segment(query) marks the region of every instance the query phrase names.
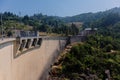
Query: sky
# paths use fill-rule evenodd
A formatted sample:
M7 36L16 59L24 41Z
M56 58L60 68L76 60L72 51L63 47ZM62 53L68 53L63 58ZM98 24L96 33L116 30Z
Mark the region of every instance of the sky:
M16 14L21 16L26 15L32 15L36 13L41 13L45 15L59 16L63 17L67 16L71 16L83 13L92 12L104 11L115 7L120 7L120 0L0 0L0 12L2 12L2 13L6 11L8 12L9 11Z

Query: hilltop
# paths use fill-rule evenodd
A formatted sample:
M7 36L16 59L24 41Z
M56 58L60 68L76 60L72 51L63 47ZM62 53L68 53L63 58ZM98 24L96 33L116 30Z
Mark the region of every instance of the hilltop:
M90 13L83 13L78 15L67 17L62 18L63 21L68 22L88 22L99 19L108 15L109 14L113 13L117 13L120 14L120 7L116 7L105 11L101 11L96 13L88 12Z

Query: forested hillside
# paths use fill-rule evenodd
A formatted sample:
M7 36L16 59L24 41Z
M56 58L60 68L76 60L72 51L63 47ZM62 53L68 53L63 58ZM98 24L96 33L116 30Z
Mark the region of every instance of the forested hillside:
M110 80L120 80L120 73L119 75L120 69L120 39L113 39L113 38L109 36L105 37L101 35L96 34L96 35L89 36L87 40L84 42L73 45L70 51L71 52L66 53L60 60L59 58L59 62L52 67L50 74L51 79L58 80L58 79L61 80L106 80L108 78ZM58 66L56 67L54 67L54 66Z
M65 35L73 35L78 34L79 30L77 26L74 24L68 25L61 20L60 21L59 17L53 16L42 15L41 13L39 14L35 14L32 16L24 15L26 16L19 16L9 12L4 12L6 13L0 14L0 16L2 20L2 26L1 24L1 20L0 22L1 28L3 25L3 33L6 35L10 35L14 33L11 31L16 30L32 30L36 31L43 32L50 34L51 33L55 33ZM0 31L1 33L1 29Z
M93 13L81 14L78 19L74 17L77 20L75 20L72 18L67 20L74 20L72 21L66 21L68 22L72 22L79 21L83 22L83 29L89 27L94 28L98 28L98 29L97 33L93 35L89 35L85 41L72 45L72 47L69 52L63 55L62 56L58 61L57 64L55 63L51 70L50 74L50 78L52 79L59 80L57 79L64 80L107 80L105 79L112 80L120 80L120 68L119 70L120 64L120 8L113 8L113 9L103 12Z
M24 15L26 16L19 16L15 14L8 12L3 13L2 16L3 23L2 23L4 27L4 32L10 32L10 29L18 29L22 30L20 29L27 30L37 30L41 32L54 33L68 35L73 35L78 34L79 30L78 28L82 27L81 26L82 25L76 26L77 25L71 23L76 23L82 23L83 26L82 26L83 29L87 27L96 27L100 29L107 28L108 30L108 27L115 32L118 27L120 18L120 8L119 8L115 7L117 8L112 8L112 9L101 12L93 13L86 13L70 17L64 17L50 16L44 15L40 13L32 15L33 16ZM72 24L70 25L66 25L68 24L70 23Z
M68 22L90 22L104 17L110 14L111 13L116 13L120 14L120 7L117 7L113 8L109 10L99 12L95 13L89 12L90 13L85 13L73 16L67 17L62 18L63 21Z

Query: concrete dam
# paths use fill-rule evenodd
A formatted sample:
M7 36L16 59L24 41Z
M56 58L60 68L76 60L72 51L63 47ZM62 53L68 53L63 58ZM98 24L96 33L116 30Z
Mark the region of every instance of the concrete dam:
M51 64L54 63L55 59L57 58L59 54L64 48L66 44L67 40L67 38L65 37L25 37L21 38L10 38L2 40L0 40L0 80L47 80L45 79Z

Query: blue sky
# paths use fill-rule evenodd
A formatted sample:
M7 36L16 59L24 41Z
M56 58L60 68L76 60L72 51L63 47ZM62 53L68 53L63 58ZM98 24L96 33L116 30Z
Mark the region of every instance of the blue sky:
M119 7L120 5L120 0L0 0L0 12L8 11L12 12L16 14L20 14L18 13L21 12L21 15L26 15L24 14L33 15L35 13L41 13L49 15L62 16L70 16L83 13L90 12L94 12L107 10L114 7Z

